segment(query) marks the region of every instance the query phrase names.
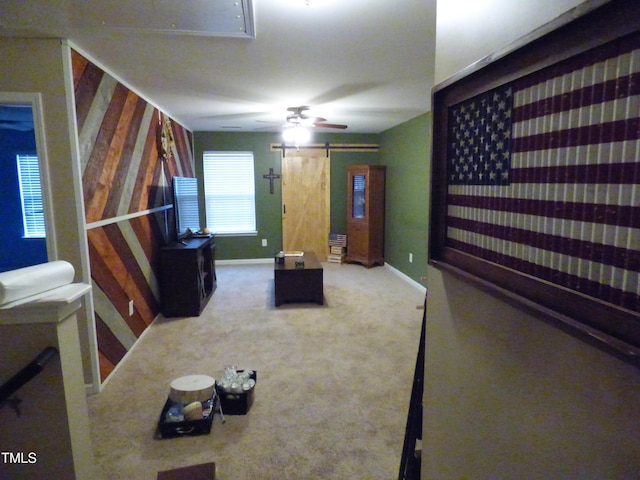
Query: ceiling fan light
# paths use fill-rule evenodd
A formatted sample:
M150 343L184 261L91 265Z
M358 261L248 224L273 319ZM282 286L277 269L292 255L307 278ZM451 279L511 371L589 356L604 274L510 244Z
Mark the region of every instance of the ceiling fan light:
M297 126L283 130L283 138L285 142L294 143L295 145L307 142L311 139L311 134L308 129Z

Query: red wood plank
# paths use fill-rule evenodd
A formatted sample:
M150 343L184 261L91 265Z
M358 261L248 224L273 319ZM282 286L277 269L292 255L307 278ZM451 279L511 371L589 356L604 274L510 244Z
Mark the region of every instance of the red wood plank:
M92 151L83 174L83 190L87 223L102 219L101 214L103 209L102 196L99 191L107 189L111 186L103 184L103 170L109 166L109 154L121 114L128 97L128 91L125 87L118 85L110 102Z

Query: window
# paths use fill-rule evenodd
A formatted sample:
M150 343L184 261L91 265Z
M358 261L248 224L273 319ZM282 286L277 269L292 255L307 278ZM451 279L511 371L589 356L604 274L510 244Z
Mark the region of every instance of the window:
M199 208L198 197L198 181L196 178L178 177L173 177L174 208L176 219L176 225L178 237L186 234L187 229L196 232L200 230Z
M37 155L27 154L18 154L17 159L18 177L21 200L24 231L24 238L44 238L46 235L41 186L40 179L40 171Z
M256 235L254 160L252 152L204 152L203 159L205 204L207 228L218 235Z

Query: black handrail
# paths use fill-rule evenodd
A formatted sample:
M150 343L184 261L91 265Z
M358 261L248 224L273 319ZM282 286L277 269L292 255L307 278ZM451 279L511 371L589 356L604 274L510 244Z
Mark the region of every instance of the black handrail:
M0 387L0 406L12 396L18 390L42 371L46 364L58 354L58 350L53 347L47 347L30 363Z
M418 351L413 383L410 400L405 433L405 437L401 459L398 480L418 480L421 475L421 451L416 451L417 440L422 439L422 433L423 413L422 408L424 384L425 338L426 334L427 292L425 292L423 317Z

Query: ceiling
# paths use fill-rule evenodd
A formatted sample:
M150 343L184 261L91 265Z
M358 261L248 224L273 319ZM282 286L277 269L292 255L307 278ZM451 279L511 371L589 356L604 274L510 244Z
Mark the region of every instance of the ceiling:
M348 124L347 133L379 133L430 110L430 93L434 76L435 1L408 0L126 0L3 0L0 4L0 36L38 36L67 38L71 46L192 131L277 131L286 120L288 106L311 105L310 114L326 118L329 123Z

